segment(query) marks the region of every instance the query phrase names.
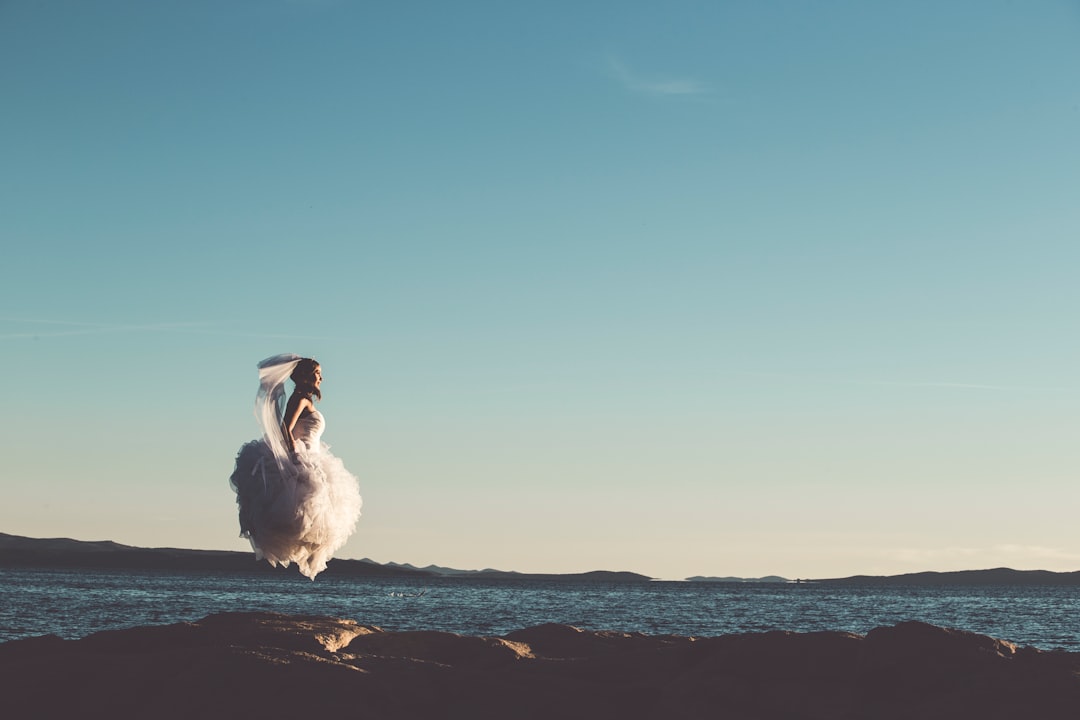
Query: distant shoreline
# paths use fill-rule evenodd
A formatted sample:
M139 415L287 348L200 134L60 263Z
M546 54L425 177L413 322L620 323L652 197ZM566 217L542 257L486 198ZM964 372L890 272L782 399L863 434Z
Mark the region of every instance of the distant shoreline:
M41 539L0 533L0 568L62 568L155 570L185 572L210 572L219 571L269 573L296 573L296 568L275 568L263 561L256 561L251 552L182 549L178 548L143 548L119 544L111 541L83 541L66 538ZM996 568L991 569L942 572L925 572L886 576L859 575L840 578L790 580L779 576L752 578L695 576L685 579L689 583L740 584L891 585L935 586L952 585L1041 585L1064 586L1080 585L1080 572L1060 572ZM653 582L654 578L632 572L600 570L582 573L550 574L492 570L460 570L435 566L421 568L407 564L391 563L381 564L371 560L332 559L325 572L325 576L470 579L483 580L540 580L574 582L639 583Z
M252 552L203 550L172 548L142 548L124 545L109 541L83 541L66 538L37 539L0 533L0 568L50 568L156 570L186 572L216 572L223 571L268 574L297 573L296 567L273 567L264 561L256 561ZM324 576L409 578L426 579L436 578L548 580L575 582L634 583L653 581L651 577L629 572L597 571L569 574L538 574L493 570L465 571L432 567L423 569L394 563L382 564L373 561L335 558L328 563Z

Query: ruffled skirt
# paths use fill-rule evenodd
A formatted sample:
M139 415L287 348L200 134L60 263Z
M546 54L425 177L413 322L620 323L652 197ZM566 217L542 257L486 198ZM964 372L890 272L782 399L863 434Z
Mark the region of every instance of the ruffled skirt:
M261 439L244 444L239 451L230 484L237 497L241 535L250 541L257 559L267 559L273 566L297 563L302 574L312 579L327 567L327 562L355 530L362 504L357 478L347 470L341 460L330 453L324 444L321 449L300 454L298 462L281 472L269 447Z

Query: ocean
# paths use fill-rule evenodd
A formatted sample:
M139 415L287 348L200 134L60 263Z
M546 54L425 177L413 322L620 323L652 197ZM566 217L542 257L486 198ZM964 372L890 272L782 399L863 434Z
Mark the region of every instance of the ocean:
M49 634L75 639L98 631L197 620L215 612L266 611L347 618L393 631L428 629L471 635L499 635L552 621L588 629L702 637L773 630L808 631L838 630L862 633L910 619L988 635L1036 648L1080 651L1080 586L842 586L807 584L650 582L610 584L543 580L481 580L447 577L426 579L322 577L313 582L294 574L188 573L114 570L0 569L0 641Z

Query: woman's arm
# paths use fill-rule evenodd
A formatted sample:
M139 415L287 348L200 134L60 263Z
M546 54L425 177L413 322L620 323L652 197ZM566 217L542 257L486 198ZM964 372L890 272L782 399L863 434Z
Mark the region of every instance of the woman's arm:
M285 411L281 429L286 446L290 453L295 453L295 441L292 434L292 431L301 415L304 410L313 410L313 401L308 397L293 393L288 402Z

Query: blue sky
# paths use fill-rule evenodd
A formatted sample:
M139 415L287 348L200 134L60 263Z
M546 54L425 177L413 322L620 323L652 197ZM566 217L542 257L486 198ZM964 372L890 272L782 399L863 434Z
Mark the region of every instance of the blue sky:
M323 362L327 441L361 479L366 512L343 557L544 572L624 569L670 579L699 574L806 577L988 567L1078 569L1080 366L1075 269L1080 263L1080 5L1074 2L704 2L445 3L255 2L34 2L0 1L0 233L0 351L7 380L0 444L5 460L0 532L113 540L136 545L242 549L227 479L237 447L258 432L251 412L259 358L288 351Z

